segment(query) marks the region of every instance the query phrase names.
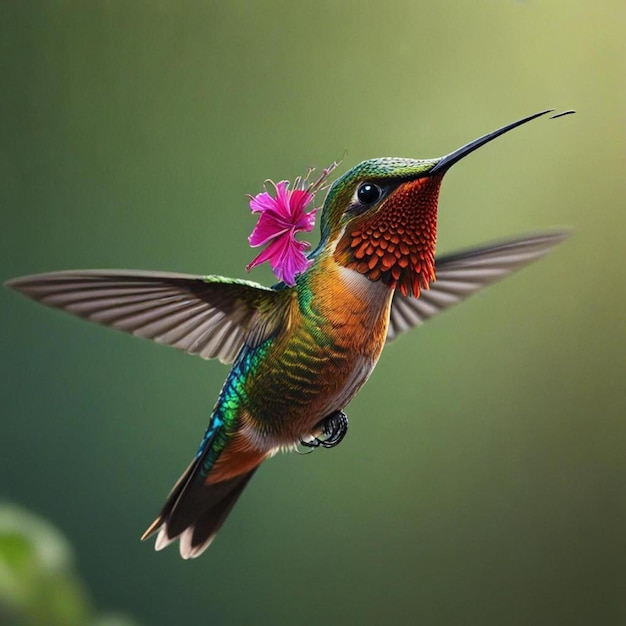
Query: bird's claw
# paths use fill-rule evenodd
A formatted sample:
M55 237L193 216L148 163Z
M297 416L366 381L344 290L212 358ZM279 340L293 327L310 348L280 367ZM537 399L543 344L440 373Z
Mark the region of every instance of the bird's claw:
M318 426L324 436L323 440L318 437L306 441L300 438L300 444L307 448L315 448L319 447L328 448L332 448L338 445L343 439L347 433L348 429L348 419L345 413L339 410L329 415L320 422Z

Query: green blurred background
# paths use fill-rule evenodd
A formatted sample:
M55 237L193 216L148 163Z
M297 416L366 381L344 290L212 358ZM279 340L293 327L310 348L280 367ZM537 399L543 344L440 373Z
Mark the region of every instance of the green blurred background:
M210 550L197 561L184 562L173 547L160 554L138 539L195 451L227 369L36 305L2 289L0 497L47 518L68 537L75 551L78 569L95 606L126 613L144 625L188 624L626 624L626 349L624 245L626 222L626 4L621 0L308 2L49 1L0 3L1 88L0 277L69 268L136 268L242 276L253 254L246 239L254 224L245 194L258 192L267 177L280 181L343 157L342 171L365 158L381 156L435 157L520 116L548 107L576 108L577 115L554 121L540 120L493 143L454 168L442 186L438 250L447 251L519 233L556 226L574 226L575 236L543 261L429 323L387 350L368 385L349 407L350 434L337 450L278 456L260 470ZM254 270L250 278L270 283L266 268Z

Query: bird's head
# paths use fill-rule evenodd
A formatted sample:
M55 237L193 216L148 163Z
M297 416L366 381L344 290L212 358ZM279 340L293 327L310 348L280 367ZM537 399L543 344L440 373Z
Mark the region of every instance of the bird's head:
M434 264L437 229L437 210L439 190L444 175L450 167L475 150L503 134L551 111L543 111L512 123L479 138L443 157L423 160L395 158L382 158L363 161L341 177L331 186L325 200L321 220L322 239L317 251L327 250L341 266L360 273L373 281L381 281L406 295L418 296L421 288L427 288L435 276Z
M352 169L334 183L329 192L325 202L321 220L322 237L334 246L334 258L340 265L363 274L373 281L381 280L393 288L399 288L404 293L419 294L420 287L426 287L434 277L434 258L436 238L438 196L443 173L429 175L438 160L421 160L390 158L382 158L364 161Z

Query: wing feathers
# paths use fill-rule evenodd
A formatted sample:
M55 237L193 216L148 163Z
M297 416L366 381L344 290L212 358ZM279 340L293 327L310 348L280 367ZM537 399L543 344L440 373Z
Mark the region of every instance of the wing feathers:
M407 297L396 291L393 298L387 338L388 342L407 330L420 325L428 319L465 299L478 291L547 254L550 250L568 236L567 231L532 235L458 253L435 259L436 280L428 290L423 290L418 298Z
M218 358L223 362L233 362L251 329L259 339L265 338L274 326L262 317L258 308L270 309L277 292L252 282L232 280L215 276L203 277L183 274L105 270L57 272L29 276L9 281L7 285L46 305L63 310L78 316L207 358ZM258 321L262 331L255 327Z
M244 342L260 342L274 330L281 316L267 313L274 308L280 293L252 282L233 280L215 276L203 277L183 274L97 270L60 272L29 276L9 281L7 285L46 305L64 310L84 318L207 358L217 358L226 363L232 363ZM544 255L567 237L568 233L554 232L523 237L442 257L436 259L436 281L417 298L406 297L396 290L393 298L387 341L410 329Z

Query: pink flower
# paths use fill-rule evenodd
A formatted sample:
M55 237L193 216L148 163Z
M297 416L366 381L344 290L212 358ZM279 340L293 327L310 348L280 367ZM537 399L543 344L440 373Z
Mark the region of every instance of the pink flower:
M298 177L294 182L294 189L289 189L289 181L281 181L276 184L270 181L274 188L274 198L267 190L254 196L250 196L250 208L253 213L260 213L259 220L248 240L252 247L268 245L245 269L248 270L264 262L269 262L276 277L290 286L295 285L295 276L305 271L311 263L307 258L305 252L311 247L307 241L299 241L295 237L298 232L309 232L313 229L317 208L307 213L305 209L312 201L317 191L324 187L324 181L337 164L333 163L329 168L325 169L319 179L313 183L307 184L312 169L304 178Z

